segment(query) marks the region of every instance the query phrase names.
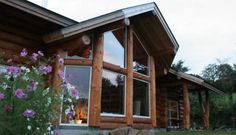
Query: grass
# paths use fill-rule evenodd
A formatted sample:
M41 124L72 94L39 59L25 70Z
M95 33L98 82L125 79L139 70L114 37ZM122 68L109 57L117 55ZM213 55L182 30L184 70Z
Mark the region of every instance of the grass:
M173 131L171 132L157 132L156 135L236 135L236 131L232 132L222 131Z

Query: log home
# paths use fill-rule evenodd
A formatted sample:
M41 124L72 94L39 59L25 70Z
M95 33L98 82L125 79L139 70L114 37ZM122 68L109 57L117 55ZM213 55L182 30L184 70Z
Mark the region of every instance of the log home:
M60 90L57 85L60 80L58 77L58 70L64 70L68 81L78 87L79 91L79 99L74 101L76 115L72 118L68 118L64 113L65 109L62 104L62 112L60 116L60 123L61 128L72 127L93 127L101 129L110 129L128 126L136 128L190 128L190 109L189 92L194 90L199 92L199 100L202 107L204 126L209 128L209 90L223 95L223 93L200 79L186 74L170 70L171 65L179 46L176 40L162 15L155 3L150 3L123 9L81 22L77 22L73 20L43 8L27 1L1 0L0 5L0 46L1 52L4 52L4 59L11 58L13 54L18 54L24 47L31 51L42 50L49 56L56 54L64 58L65 63L63 67L58 64L53 65L55 70L50 81L54 88ZM206 94L204 100L202 97L203 92Z

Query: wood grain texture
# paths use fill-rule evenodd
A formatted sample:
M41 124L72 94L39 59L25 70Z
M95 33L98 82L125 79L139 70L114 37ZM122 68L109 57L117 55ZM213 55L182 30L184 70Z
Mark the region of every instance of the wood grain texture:
M102 33L100 34L98 34L95 38L94 44L94 48L92 68L92 80L91 87L90 100L89 119L89 126L94 127L99 127L100 125L100 121L101 103L101 98L102 84L102 80L103 62L104 44L104 38Z
M131 25L129 28L128 26L127 36L128 34L127 47L127 71L126 84L127 82L126 89L126 113L127 125L130 125L130 127L133 123L133 29Z
M183 124L183 128L185 129L189 129L190 127L190 107L189 94L187 82L184 81L183 84L183 95L184 109Z

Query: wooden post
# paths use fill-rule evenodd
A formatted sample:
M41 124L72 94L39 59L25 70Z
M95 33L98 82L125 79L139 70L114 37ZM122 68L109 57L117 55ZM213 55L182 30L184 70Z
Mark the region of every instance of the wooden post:
M60 64L59 62L59 58L63 58L64 60L66 53L66 52L62 50L57 50L56 54L58 54L56 55L60 57L56 57L56 60L53 66L52 84L52 86L57 92L61 92L61 85L62 81L58 74L60 70L63 71L64 71L64 64ZM57 105L53 107L55 110L55 112L58 117L59 118L60 118L61 112L62 114L61 109L61 104ZM60 122L58 118L57 120L52 123L55 125L59 125L60 123ZM51 80L51 79L52 78L48 79Z
M189 94L187 82L183 82L183 95L184 109L183 124L183 128L185 129L189 129L190 127L190 107Z
M206 89L205 94L205 102L202 101L202 94L200 90L198 93L199 97L199 101L202 113L202 117L203 127L206 129L210 128L209 127L209 93Z
M153 56L150 56L150 72L151 82L150 87L151 85L150 90L150 95L151 107L150 105L151 109L151 112L152 126L155 127L157 126L156 117L156 81L155 66L155 60Z
M128 38L127 43L127 68L126 87L126 121L128 126L131 126L133 123L133 30L132 26L126 28L128 28L127 34Z
M95 38L93 55L92 70L92 81L90 97L90 101L89 116L89 126L94 127L99 127L100 123L101 102L102 81L103 62L104 40L103 33L99 34Z
M64 59L66 55L66 51L64 51L60 49L56 52L57 55L53 70L53 80L52 85L53 83L53 88L58 91L62 90L61 89L61 81L62 81L58 74L60 70L63 71L64 71L64 64L60 64L59 62L59 58L63 58Z
M210 113L209 104L209 92L207 89L205 92L205 105L204 106L205 110L204 121L204 125L206 129L209 129L209 111Z

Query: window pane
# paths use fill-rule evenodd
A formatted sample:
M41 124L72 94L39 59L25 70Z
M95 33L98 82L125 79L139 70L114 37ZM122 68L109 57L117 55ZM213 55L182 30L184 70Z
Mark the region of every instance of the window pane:
M139 73L141 73L147 75L149 74L148 59L148 55L144 48L143 47L140 41L134 33L134 39L133 54L133 70Z
M112 72L105 70L103 71L102 80L102 91L101 108L101 112L104 114L124 114L124 94L125 80L125 76L123 75Z
M124 33L125 35L124 29L118 29L118 30L106 32L104 34L104 61L121 67L123 68L125 67L124 62L125 64L124 47Z
M133 86L133 115L144 116L149 116L149 84L145 82L134 79Z
M74 106L74 114L75 115L71 116L66 115L65 111L67 110L68 112L68 106L72 104L68 101L65 101L63 102L62 115L61 123L80 124L85 124L87 123L88 115L88 102L89 98L90 80L90 67L74 66L66 66L65 72L66 80L70 83L78 88L79 95L79 99L71 101Z

